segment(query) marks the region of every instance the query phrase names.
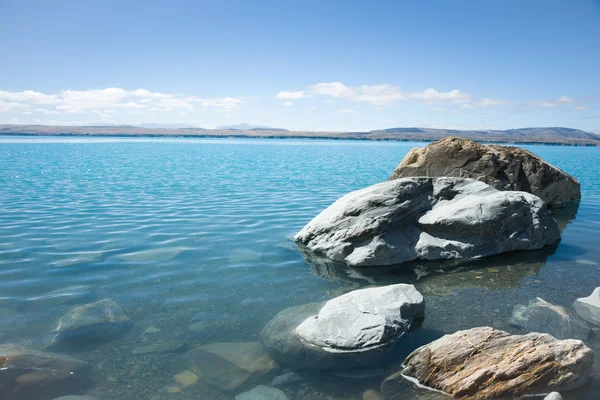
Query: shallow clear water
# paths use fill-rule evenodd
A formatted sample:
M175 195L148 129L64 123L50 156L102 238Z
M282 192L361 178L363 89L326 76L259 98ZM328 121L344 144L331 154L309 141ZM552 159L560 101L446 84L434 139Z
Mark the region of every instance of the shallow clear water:
M379 378L349 379L323 373L306 373L306 385L289 393L292 399L319 398L360 399L365 388L378 388L383 376L395 371L407 352L446 333L475 326L487 325L517 333L508 323L513 306L538 296L569 309L576 298L589 295L600 282L600 176L600 148L530 146L530 150L580 179L584 196L578 210L561 210L557 216L566 226L560 246L547 251L504 255L446 271L416 271L409 267L386 270L347 271L330 264L305 261L290 237L331 202L347 192L385 180L410 148L425 144L388 142L271 140L213 140L0 138L0 343L19 343L42 349L61 316L76 305L108 297L122 306L135 324L123 337L91 347L66 352L93 364L93 382L88 391L99 399L224 399L231 398L201 383L172 394L164 390L174 383L173 376L184 368L178 352L132 356L134 347L169 340L181 340L189 348L214 342L256 341L263 326L282 308L324 300L362 286L405 282L414 284L426 296L426 316L423 327L402 338L405 346ZM600 361L598 356L590 384L568 395L578 399L593 399L600 390ZM405 398L432 398L438 396L407 385ZM595 334L586 343L600 352L600 341ZM73 296L45 295L66 288ZM200 318L205 322L201 330L192 327ZM148 327L158 328L156 333L143 333Z

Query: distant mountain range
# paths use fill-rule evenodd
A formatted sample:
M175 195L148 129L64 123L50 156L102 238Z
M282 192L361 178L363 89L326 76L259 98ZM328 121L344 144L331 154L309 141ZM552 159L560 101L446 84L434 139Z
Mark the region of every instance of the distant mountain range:
M195 137L228 137L273 138L350 139L386 141L435 141L447 136L459 136L482 142L495 143L571 145L600 146L600 135L580 130L560 127L543 127L502 130L467 130L439 129L412 127L401 127L363 132L326 132L294 131L244 124L219 127L215 129L209 129L177 124L142 124L145 126L130 126L126 125L114 126L54 126L32 125L0 125L0 135L11 135L94 136Z
M217 130L279 130L279 129L268 127L269 126L254 125L246 123L240 123L242 124L232 125L222 125L215 128Z

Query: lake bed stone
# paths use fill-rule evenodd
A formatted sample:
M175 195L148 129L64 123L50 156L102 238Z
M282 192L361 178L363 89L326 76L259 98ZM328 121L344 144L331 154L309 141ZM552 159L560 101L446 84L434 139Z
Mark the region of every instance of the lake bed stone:
M132 355L140 355L154 353L164 353L175 352L180 350L184 348L184 343L180 341L170 341L166 342L161 342L143 346L137 346L133 351Z
M127 329L131 327L131 321L119 305L109 299L105 299L95 302L73 308L65 315L60 319L52 343L53 346L83 346L98 342L111 340L123 334Z
M276 388L270 387L271 386L260 385L246 392L240 394L235 397L235 400L288 400L287 395L282 391Z
M73 393L74 389L85 387L89 382L89 373L90 369L88 363L66 355L34 350L15 344L0 345L0 398L11 400L34 399L41 399Z
M221 342L199 347L190 351L184 355L184 363L188 369L198 375L199 379L226 392L237 392L248 389L261 382L268 382L280 371L280 367L269 355L266 349L259 342L237 342L229 343Z

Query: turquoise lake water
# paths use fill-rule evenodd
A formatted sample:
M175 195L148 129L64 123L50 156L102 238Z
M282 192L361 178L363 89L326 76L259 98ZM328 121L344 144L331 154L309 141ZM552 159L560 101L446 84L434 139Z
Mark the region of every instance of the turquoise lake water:
M122 337L91 347L66 352L93 365L93 383L86 391L99 399L228 399L232 397L200 383L173 394L165 390L174 383L173 376L184 369L178 352L132 356L134 347L170 340L182 341L188 348L218 342L259 341L259 331L280 309L325 300L361 286L412 282L425 296L426 316L422 327L403 337L403 352L373 378L350 379L327 373L306 372L305 385L289 394L291 399L360 399L365 389L378 389L382 379L396 371L404 355L418 346L457 330L486 325L516 333L523 333L508 324L514 304L524 304L537 296L571 310L574 299L589 295L600 282L600 148L529 146L525 147L581 180L583 196L579 207L556 211L556 218L565 226L561 243L553 250L493 257L462 268L425 271L399 267L392 270L349 271L330 265L305 261L290 238L324 208L345 193L386 180L410 148L426 144L417 143L349 141L40 138L0 137L0 343L18 343L41 349L62 316L74 306L109 297L121 306L133 321L133 327ZM585 342L597 352L592 378L586 386L565 396L574 399L597 399L600 392L600 331ZM407 384L405 398L442 398ZM199 330L197 323L200 315L205 324ZM150 327L156 332L143 334Z

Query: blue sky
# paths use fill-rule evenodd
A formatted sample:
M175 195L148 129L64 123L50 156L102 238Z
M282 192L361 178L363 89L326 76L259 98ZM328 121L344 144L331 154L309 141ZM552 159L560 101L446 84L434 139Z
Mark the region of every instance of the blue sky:
M367 130L399 126L441 127L460 129L500 129L535 126L566 126L600 133L600 0L406 1L142 1L0 0L0 123L78 124L99 123L135 124L144 123L179 123L208 127L245 122L299 130Z

